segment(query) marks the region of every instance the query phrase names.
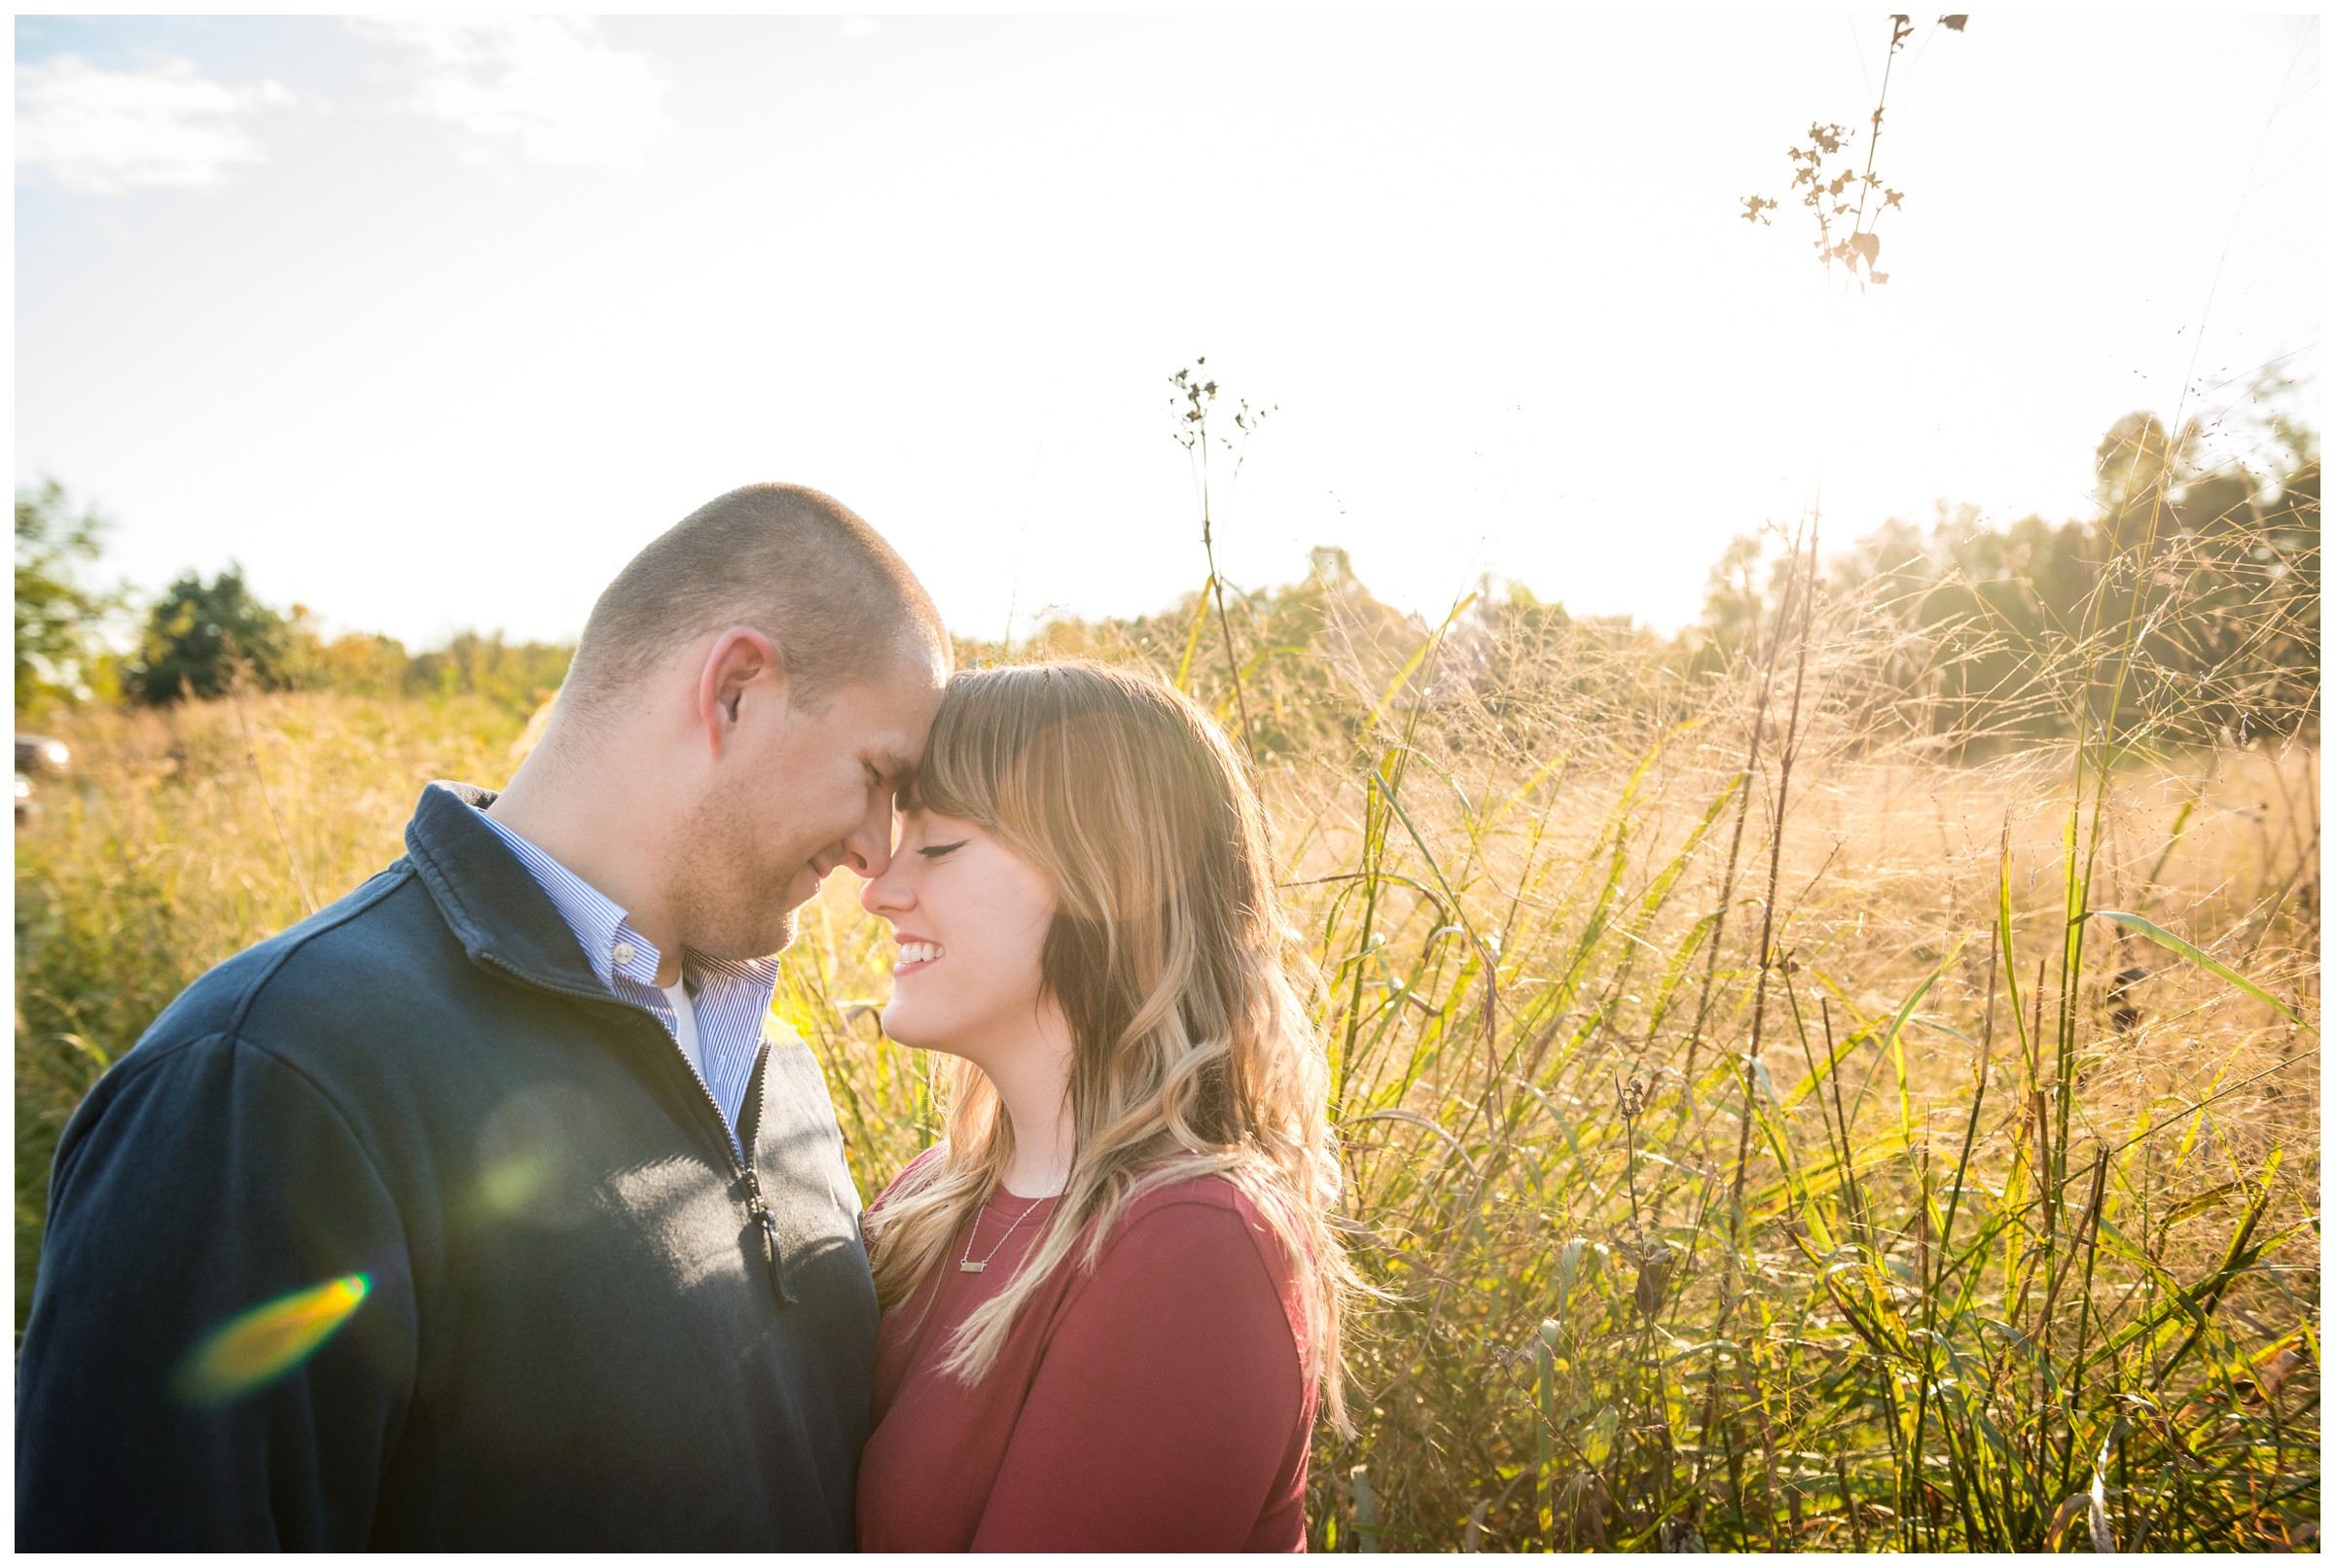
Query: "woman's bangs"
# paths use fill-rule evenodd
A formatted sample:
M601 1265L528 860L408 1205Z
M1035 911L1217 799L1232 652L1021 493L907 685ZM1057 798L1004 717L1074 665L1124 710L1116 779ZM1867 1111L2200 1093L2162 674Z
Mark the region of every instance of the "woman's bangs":
M904 809L925 811L992 828L997 822L1006 774L1024 740L1017 732L1021 705L1005 699L996 677L1012 673L1004 669L961 672L951 679L930 731L924 758L903 803Z

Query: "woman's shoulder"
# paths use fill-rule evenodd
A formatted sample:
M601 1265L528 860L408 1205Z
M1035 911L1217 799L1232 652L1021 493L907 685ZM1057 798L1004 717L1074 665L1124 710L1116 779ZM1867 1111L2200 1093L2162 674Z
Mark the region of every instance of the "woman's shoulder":
M1210 1213L1235 1216L1244 1223L1265 1224L1263 1217L1252 1197L1232 1178L1217 1171L1205 1171L1164 1181L1143 1191L1130 1203L1118 1227L1122 1229L1165 1217L1170 1225L1220 1227L1228 1222L1209 1218Z
M1096 1266L1166 1265L1186 1275L1204 1262L1211 1284L1222 1283L1225 1274L1249 1274L1259 1265L1275 1295L1289 1302L1295 1301L1295 1279L1284 1242L1255 1198L1233 1179L1214 1171L1166 1182L1134 1197L1105 1237Z

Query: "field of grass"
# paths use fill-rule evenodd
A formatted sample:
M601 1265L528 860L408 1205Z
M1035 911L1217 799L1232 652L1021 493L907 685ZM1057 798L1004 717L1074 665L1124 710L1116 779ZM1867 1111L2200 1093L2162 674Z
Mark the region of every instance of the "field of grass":
M1358 1304L1348 1368L1359 1433L1318 1437L1309 1520L1315 1550L1573 1548L2125 1550L2316 1548L2319 1500L2318 762L2315 741L2140 746L2113 736L1987 748L1872 723L1851 687L1853 621L1814 623L1697 680L1660 682L1577 645L1467 653L1509 673L1493 695L1441 678L1457 642L1382 625L1364 647L1331 616L1317 645L1251 665L1239 690L1181 667L1233 723L1248 705L1265 788L1335 1067L1351 1243L1379 1295ZM78 766L17 837L18 1326L36 1267L48 1156L73 1103L183 984L394 859L415 793L432 777L498 784L512 769L521 724L489 706L293 694L57 721ZM775 1005L825 1061L863 1190L880 1188L938 1125L930 1063L880 1038L886 944L839 877L808 913ZM1132 642L1085 651L1179 667Z

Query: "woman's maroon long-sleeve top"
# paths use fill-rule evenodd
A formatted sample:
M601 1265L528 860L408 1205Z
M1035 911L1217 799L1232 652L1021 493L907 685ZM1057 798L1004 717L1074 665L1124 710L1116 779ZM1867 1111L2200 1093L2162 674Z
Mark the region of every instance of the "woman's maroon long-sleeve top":
M920 1287L883 1319L876 1359L874 1431L862 1458L856 1500L861 1550L1303 1550L1305 1477L1316 1398L1303 1372L1305 1317L1284 1249L1249 1200L1226 1180L1206 1175L1139 1197L1113 1228L1091 1273L1074 1254L1024 1306L993 1370L970 1387L938 1367L952 1334L979 1304L1004 1289L1058 1202L997 1193ZM959 1269L968 1248L982 1272Z

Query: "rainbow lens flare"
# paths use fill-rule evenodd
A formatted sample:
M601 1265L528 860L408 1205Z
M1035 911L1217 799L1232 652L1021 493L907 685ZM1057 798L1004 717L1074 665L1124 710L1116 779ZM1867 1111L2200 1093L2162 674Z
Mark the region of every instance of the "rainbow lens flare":
M361 1304L370 1292L370 1277L358 1272L280 1297L241 1313L208 1336L181 1365L175 1379L178 1395L192 1404L221 1404L257 1389L294 1369L327 1341Z

